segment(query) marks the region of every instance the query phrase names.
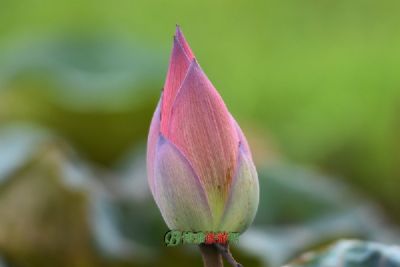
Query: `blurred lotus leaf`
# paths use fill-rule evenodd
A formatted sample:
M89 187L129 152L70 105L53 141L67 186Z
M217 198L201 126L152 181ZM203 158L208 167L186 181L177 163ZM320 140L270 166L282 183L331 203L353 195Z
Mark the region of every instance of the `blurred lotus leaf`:
M0 128L0 184L10 177L12 173L25 164L28 159L30 159L37 149L45 140L49 136L46 132L36 127L31 126L14 124L14 125L7 127Z
M263 260L265 266L280 266L291 258L307 249L319 246L340 238L366 238L377 241L388 243L400 241L400 237L398 229L391 227L379 209L372 202L354 194L346 184L340 183L337 179L333 179L304 168L283 164L279 165L266 167L259 170L260 182L260 203L257 215L253 227L243 234L239 243L240 249Z
M0 158L5 159L10 155L10 159L3 162L10 164L0 169L0 204L0 252L12 266L96 266L100 259L97 247L92 240L98 240L96 230L106 235L108 228L96 229L91 222L98 218L96 214L96 208L107 193L99 179L95 179L95 169L84 163L71 149L67 144L44 130L40 130L27 126L16 125L0 129ZM141 246L130 240L129 252L132 257L142 255L145 251ZM113 240L120 246L124 240L118 233L113 233Z
M166 249L163 243L163 237L167 229L150 195L146 179L144 144L133 146L130 152L111 169L99 168L84 160L63 140L46 130L28 125L16 124L0 128L0 219L0 252L8 266L75 266L79 263L83 266L92 266L105 260L108 264L102 266L118 266L119 262L130 266L173 266L176 259L190 266L200 256L190 245L177 249ZM350 194L349 186L305 168L284 164L259 168L261 196L259 210L253 226L240 238L238 260L248 266L280 266L306 249L318 247L339 238L358 237L389 243L400 241L398 230L389 226L375 205L361 197Z
M62 261L65 267L79 263L94 260L94 251L90 251L90 234L86 220L87 208L86 204L87 200L83 193L67 189L60 180L61 174L59 170L62 155L56 146L48 144L39 149L36 154L12 175L0 188L0 245L0 249L4 253L6 260L14 263L18 266L44 266L59 265Z
M189 250L176 250L166 249L163 243L164 234L167 230L149 194L143 168L144 153L141 147L130 157L127 169L119 168L112 172L90 165L75 153L68 144L46 130L28 125L19 124L0 128L0 158L4 160L4 166L0 169L0 255L4 257L6 266L30 267L35 266L98 266L101 262L102 266L174 266L176 258L188 265L200 256L196 253L185 253Z
M367 242L355 240L342 240L333 245L326 250L315 252L308 252L300 257L292 263L285 267L400 267L400 247L396 246L388 246L377 243Z
M39 41L26 43L21 41L13 43L12 48L5 49L0 56L0 124L17 120L25 120L42 124L60 133L76 146L84 155L102 164L110 164L119 158L126 148L138 141L144 140L150 119L162 85L162 77L165 71L161 67L158 51L147 47L139 43L134 43L107 35L88 35L82 36L76 34L50 38Z
M162 248L163 235L165 234L166 228L158 213L150 196L145 177L146 173L144 161L144 152L140 145L140 149L135 151L129 158L129 163L124 170L118 167L112 172L104 173L101 182L102 187L96 192L92 191L93 203L91 226L94 232L97 243L103 254L115 258L129 259L133 255L147 261L153 259L157 249Z
M334 179L302 167L284 164L259 168L261 195L261 201L256 219L252 227L242 236L238 245L240 258L242 263L251 262L253 266L279 266L305 249L322 245L335 239L350 237L361 237L384 242L391 242L400 240L400 236L397 230L388 225L385 217L373 203L360 196L354 196L349 186ZM112 218L110 225L125 236L154 247L160 244L160 237L167 228L161 220L152 200L145 178L144 149L136 146L132 151L116 169L115 176L109 178L106 183L111 192L113 197L108 199L105 219ZM263 263L257 263L254 259L261 259Z

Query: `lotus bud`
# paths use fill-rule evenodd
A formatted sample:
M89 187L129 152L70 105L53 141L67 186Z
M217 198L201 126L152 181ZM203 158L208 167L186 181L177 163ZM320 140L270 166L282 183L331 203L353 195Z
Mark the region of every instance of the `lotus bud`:
M243 232L251 223L255 216L259 199L259 188L257 174L246 138L220 96L199 65L181 31L178 26L173 41L173 47L166 79L162 94L152 119L148 138L147 157L148 183L154 198L168 227L173 230L190 231L208 231Z

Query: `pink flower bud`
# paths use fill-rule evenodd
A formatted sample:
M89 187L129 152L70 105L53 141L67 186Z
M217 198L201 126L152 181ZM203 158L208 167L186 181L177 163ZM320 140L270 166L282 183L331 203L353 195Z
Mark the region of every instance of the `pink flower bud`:
M219 231L242 232L250 225L256 213L259 197L258 177L247 142L240 128L227 109L222 99L197 62L192 51L179 28L177 27L168 71L164 89L152 120L148 139L147 156L148 180L151 191L165 221L170 229L186 231Z

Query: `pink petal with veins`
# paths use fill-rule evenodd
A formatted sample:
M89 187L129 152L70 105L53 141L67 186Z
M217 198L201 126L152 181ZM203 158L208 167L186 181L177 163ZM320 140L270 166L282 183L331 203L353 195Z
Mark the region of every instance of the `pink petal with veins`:
M239 142L237 130L232 122L231 117L222 99L195 60L193 60L189 68L188 73L183 83L172 108L171 118L169 132L167 136L183 153L192 165L195 171L204 185L211 203L212 209L217 219L222 215L223 209L223 205L229 193L230 186L234 173L236 164Z
M161 132L166 135L170 119L171 111L172 106L182 82L184 79L188 70L190 63L190 61L185 52L182 46L177 39L177 37L174 37L174 43L173 48L170 59L170 63L165 84L164 86L163 95L162 109L161 113L162 118L161 125Z

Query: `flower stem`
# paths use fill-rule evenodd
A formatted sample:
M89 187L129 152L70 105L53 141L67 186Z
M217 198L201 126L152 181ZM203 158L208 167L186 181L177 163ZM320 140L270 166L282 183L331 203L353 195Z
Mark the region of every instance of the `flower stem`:
M216 249L219 251L219 252L231 266L236 267L243 267L243 265L242 265L236 261L231 253L228 245L215 244Z
M222 257L218 249L213 245L210 245L203 244L199 245L203 260L204 266L205 267L221 267L225 266L223 264Z

